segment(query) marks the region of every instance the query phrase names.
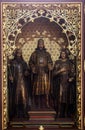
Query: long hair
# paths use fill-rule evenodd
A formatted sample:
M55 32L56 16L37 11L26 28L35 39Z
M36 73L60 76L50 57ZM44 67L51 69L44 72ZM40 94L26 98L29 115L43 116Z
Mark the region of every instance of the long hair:
M44 45L44 40L43 39L39 39L38 42L36 50L39 50L39 45L42 41L43 45L43 49L46 50L45 46Z

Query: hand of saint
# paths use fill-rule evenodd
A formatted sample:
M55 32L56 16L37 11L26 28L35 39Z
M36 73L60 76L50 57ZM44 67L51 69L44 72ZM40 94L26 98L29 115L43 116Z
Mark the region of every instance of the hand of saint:
M60 69L60 72L65 72L67 69L64 67Z

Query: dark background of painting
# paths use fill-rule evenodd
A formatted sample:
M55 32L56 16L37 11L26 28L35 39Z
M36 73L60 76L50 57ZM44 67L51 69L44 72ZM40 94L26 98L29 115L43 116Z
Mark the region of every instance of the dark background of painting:
M83 62L85 58L85 45L84 47L85 39L85 8L84 10L85 6L84 8L85 2L85 0L0 0L0 15L1 13L1 2L82 2L83 4L82 3L83 7L83 16L82 20L83 18L82 22L83 26L82 31L82 37L83 43L82 41L83 45L82 53L83 55L82 64L85 62ZM2 87L4 86L1 86L2 82L2 77L1 72L0 75L0 130L2 130ZM85 81L84 83L85 79L85 74L84 72L82 78L83 76L83 92L82 90L83 94L83 99L82 97L83 101L83 114L85 118L85 86L84 88L85 84ZM1 43L2 43L1 38L1 19L0 22L0 72L2 71L1 58L2 58L1 53L2 53L1 50L2 50Z

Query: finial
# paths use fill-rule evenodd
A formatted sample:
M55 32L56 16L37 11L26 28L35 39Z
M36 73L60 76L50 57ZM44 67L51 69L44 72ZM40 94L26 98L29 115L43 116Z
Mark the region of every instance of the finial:
M44 130L44 127L41 125L39 128L39 130Z

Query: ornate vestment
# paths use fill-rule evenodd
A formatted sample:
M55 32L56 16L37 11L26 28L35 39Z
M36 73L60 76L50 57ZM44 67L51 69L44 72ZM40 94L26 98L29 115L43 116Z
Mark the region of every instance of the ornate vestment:
M75 86L74 82L75 76L75 68L73 63L71 63L69 59L64 60L60 59L61 60L57 60L55 63L54 68L54 73L53 71L54 75L54 85L53 89L56 102L56 104L55 104L57 108L57 112L60 113L61 110L60 110L62 106L60 105L62 104L67 105L65 106L67 110L69 105L69 104L73 104L75 95ZM61 69L64 69L64 71L60 72Z
M28 104L28 95L27 86L28 88L26 80L25 72L28 70L27 65L22 59L18 60L17 59L13 59L10 64L9 68L8 69L9 77L12 77L13 79L13 81L10 81L11 83L9 87L9 90L13 90L13 92L10 91L10 95L9 95L12 101L11 102L13 104L15 104L15 113L17 114L19 111L19 109L24 109L23 110L25 114ZM10 101L10 99L8 100ZM21 105L21 108L20 107Z
M42 95L47 94L48 96L51 87L50 86L50 68L52 65L52 60L50 54L45 50L47 49L39 50L41 49L36 49L35 52L33 52L30 58L29 65L30 63L30 67L33 75L33 94L36 95Z

